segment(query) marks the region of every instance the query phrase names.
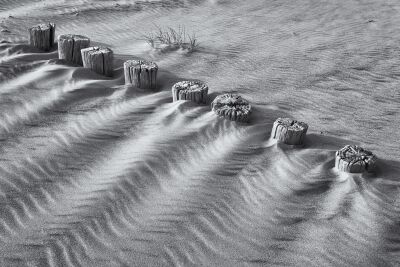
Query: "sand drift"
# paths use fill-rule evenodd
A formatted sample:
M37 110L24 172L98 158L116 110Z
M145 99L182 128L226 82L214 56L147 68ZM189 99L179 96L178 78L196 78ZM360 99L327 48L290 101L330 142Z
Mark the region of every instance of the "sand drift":
M69 5L58 1L17 5L13 1L0 0L0 13L9 32L0 36L0 266L368 266L394 266L400 264L400 207L398 143L392 141L399 137L392 124L398 124L396 91L391 89L397 82L395 57L390 48L373 50L371 36L384 36L398 44L399 38L390 34L394 26L362 21L362 30L351 10L368 18L377 7L347 6L338 0L322 6L304 1L304 10L291 11L290 5L257 1L245 4L235 1L152 1L148 3L72 1ZM190 54L180 50L158 52L148 47L131 25L149 25L153 22L172 23L173 18L181 23L207 26L198 35L203 48ZM51 38L55 27L54 42L41 41L29 46L28 28L38 23L35 18L56 23L43 28L45 34L31 33L41 39ZM336 57L341 57L340 66L347 71L345 76L333 62ZM391 66L385 72L373 68L386 65ZM349 59L356 51L366 53ZM387 18L391 11L380 7ZM77 54L82 49L87 49L88 55ZM358 50L350 50L355 42Z

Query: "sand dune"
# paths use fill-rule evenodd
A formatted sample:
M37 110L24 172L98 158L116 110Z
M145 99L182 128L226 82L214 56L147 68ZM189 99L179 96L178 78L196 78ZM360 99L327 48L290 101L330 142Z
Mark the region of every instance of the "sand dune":
M127 0L105 1L82 0L66 1L18 1L0 0L0 29L8 29L0 33L0 265L5 266L373 266L395 266L400 264L400 160L400 115L398 32L400 6L395 0L383 3L370 1L288 1L200 1L178 0L132 1ZM59 60L56 48L49 52L43 52L27 45L27 27L47 20L57 23L56 34L76 33L89 36L93 42L111 47L115 54L113 78L107 78ZM199 78L210 86L210 100L221 92L240 92L254 107L253 117L248 125L221 119L211 112L209 105L199 105L186 101L172 102L171 87L176 81ZM150 49L142 35L155 29L155 24L176 27L181 25L196 33L201 45L198 51L190 54L182 50L161 52ZM334 152L349 143L359 144L373 151L379 158L379 168L375 174L342 174L334 169ZM129 59L154 60L159 66L159 89L153 92L124 86L122 63ZM310 129L304 148L290 148L269 140L273 121L279 117L293 117L309 123Z

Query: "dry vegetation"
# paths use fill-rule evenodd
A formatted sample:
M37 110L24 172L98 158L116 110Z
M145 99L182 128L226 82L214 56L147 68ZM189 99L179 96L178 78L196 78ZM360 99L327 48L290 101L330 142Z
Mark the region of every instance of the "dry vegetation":
M184 49L190 52L194 51L198 48L199 44L196 36L194 33L188 34L184 26L179 26L177 30L171 27L163 28L159 26L156 26L157 30L153 32L146 34L143 36L145 40L150 46L154 48L169 49L175 50L176 49Z

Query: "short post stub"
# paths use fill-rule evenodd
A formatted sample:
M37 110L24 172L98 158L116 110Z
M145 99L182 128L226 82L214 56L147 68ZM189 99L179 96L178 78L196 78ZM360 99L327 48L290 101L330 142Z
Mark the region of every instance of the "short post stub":
M373 172L376 167L377 157L371 152L362 148L362 147L355 145L347 145L336 152L335 166L338 170L343 172L354 173Z
M58 35L58 49L59 59L63 59L69 62L79 65L83 66L81 51L81 49L88 48L90 45L90 39L84 36L71 34L66 34L62 35Z
M125 84L131 84L137 88L148 89L156 89L157 83L156 85L158 67L156 63L147 61L137 60L129 60L124 62L124 66Z
M184 100L189 100L196 103L200 104L202 103L206 103L208 94L208 87L205 83L198 81L181 81L179 82L174 84L172 88L172 91L173 101Z
M85 68L89 68L95 72L106 76L111 77L113 73L113 52L111 49L104 47L89 47L81 50L83 65Z
M32 46L45 51L49 51L54 45L55 31L55 24L53 23L50 23L46 24L40 24L36 26L32 27L28 29L29 33L29 44Z
M308 125L306 123L298 121L288 118L279 118L274 122L271 134L271 138L278 140L278 142L284 143L290 145L302 145L308 129Z
M248 122L250 118L251 110L251 106L248 101L247 101L237 94L228 93L226 94L220 95L215 98L211 105L212 109L217 115L233 121L244 122Z

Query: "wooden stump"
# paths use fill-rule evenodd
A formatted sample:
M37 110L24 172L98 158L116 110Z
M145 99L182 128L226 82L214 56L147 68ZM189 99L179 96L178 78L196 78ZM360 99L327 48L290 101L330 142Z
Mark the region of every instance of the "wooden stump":
M81 50L83 65L85 68L89 68L95 72L103 75L111 77L113 73L113 52L111 49L103 47L89 47Z
M53 23L50 23L46 24L42 24L29 28L29 41L30 45L37 48L45 51L49 51L54 45L55 29L55 24Z
M273 123L273 128L271 133L271 137L278 140L280 142L290 145L302 145L308 129L308 125L306 123L290 119L291 118L279 118Z
M227 93L227 94L220 95L215 98L211 105L213 110L217 115L228 119L233 121L244 122L248 122L250 118L251 110L251 105L244 99L240 95Z
M124 62L124 66L125 84L131 84L138 88L147 89L156 89L156 83L158 67L156 63L138 60L129 60Z
M377 157L373 153L360 147L356 145L347 145L336 152L335 167L340 171L351 173L373 172L376 167Z
M173 101L184 100L188 100L192 101L196 103L206 103L208 92L208 86L205 84L201 82L197 81L181 81L173 85L172 90Z
M66 34L64 35L59 35L58 38L58 49L59 59L63 59L69 62L71 62L78 65L83 65L81 52L81 49L88 48L90 45L90 39L84 36L71 34Z

